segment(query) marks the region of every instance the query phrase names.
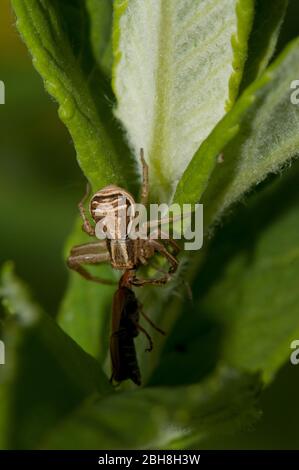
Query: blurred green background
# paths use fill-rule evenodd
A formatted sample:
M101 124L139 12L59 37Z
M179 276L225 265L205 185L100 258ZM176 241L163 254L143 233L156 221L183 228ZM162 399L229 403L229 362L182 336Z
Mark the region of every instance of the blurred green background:
M72 227L77 211L77 203L84 190L84 179L76 162L75 154L69 134L57 115L57 107L45 92L41 79L34 69L26 48L21 42L14 25L14 20L8 0L1 0L0 23L0 80L4 81L6 88L6 104L0 107L0 214L1 220L0 243L0 262L11 259L15 262L17 274L30 285L34 296L47 312L55 315L67 282L67 272L62 254L65 240ZM253 431L212 442L207 442L200 448L299 448L299 409L297 399L297 389L299 389L299 368L286 365L269 388L263 393L262 400L263 417ZM299 9L298 0L294 0L290 4L287 19L280 39L279 50L283 48L284 44L299 33L298 17Z
M67 274L62 255L64 241L72 226L77 209L76 204L84 188L84 180L77 165L71 140L65 127L58 118L56 105L45 92L41 78L34 69L27 50L21 41L15 28L13 14L8 0L1 0L0 25L0 78L6 85L6 104L0 107L0 212L1 216L0 249L0 261L14 259L17 273L30 285L37 300L51 313L55 313L66 284Z

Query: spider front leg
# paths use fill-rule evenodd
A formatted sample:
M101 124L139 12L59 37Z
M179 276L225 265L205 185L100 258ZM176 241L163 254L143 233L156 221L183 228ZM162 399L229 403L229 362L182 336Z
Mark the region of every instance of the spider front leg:
M147 241L146 239L146 243L154 249L154 251L159 253L167 259L171 266L169 270L169 274L171 273L173 274L177 269L179 263L175 256L168 251L162 243L156 240L152 239L148 239ZM170 242L170 239L166 240Z
M72 249L70 254L67 260L67 264L69 268L77 272L83 277L88 280L102 284L110 285L114 285L117 283L115 281L104 279L100 277L92 275L83 265L96 265L110 261L110 256L105 244L105 251L100 252L99 250L104 247L103 240L102 242L98 242L80 245L76 246Z
M148 279L138 278L136 277L132 279L131 284L136 287L142 287L148 285L159 286L163 286L169 282L171 278L172 277L168 274L160 278L154 279Z
M145 207L148 203L149 189L148 166L145 160L144 155L144 151L142 147L140 150L140 157L142 165L142 173L143 177L141 195L141 202Z
M177 243L173 239L168 237L161 229L159 226L162 223L168 223L174 220L168 217L160 221L155 221L145 222L145 226L147 230L152 226L157 228L155 231L151 233L151 238L155 238L157 233L158 237L164 237L163 240L171 245L173 249L175 257L179 253L181 249ZM140 157L142 165L142 171L143 179L142 183L141 200L141 204L146 205L148 204L149 190L148 166L145 160L144 155L144 150L142 147L140 150Z
M93 226L91 224L87 216L86 211L84 205L90 193L90 185L91 184L87 183L86 191L81 201L79 202L78 206L81 217L83 221L82 229L89 235L91 236L95 236L95 230Z
M156 279L141 279L136 277L132 277L131 284L140 287L146 285L157 285L161 286L167 283L171 279L171 275L177 270L178 265L178 261L165 247L162 243L156 240L150 239L146 239L148 240L144 240L144 248L153 256L155 252L159 253L167 259L171 266L167 274L166 275Z

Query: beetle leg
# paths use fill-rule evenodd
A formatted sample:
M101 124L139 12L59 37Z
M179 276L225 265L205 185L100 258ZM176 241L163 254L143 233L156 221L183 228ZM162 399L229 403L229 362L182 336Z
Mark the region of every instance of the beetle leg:
M148 333L140 324L136 323L136 325L137 329L141 331L146 337L147 338L149 343L149 347L144 350L148 352L152 351L153 347L153 342L151 337Z
M141 314L152 327L161 334L163 335L167 334L164 331L157 326L155 324L145 313L143 310L142 305L140 305L139 308L139 310Z
M83 221L82 229L89 235L91 236L95 236L95 230L93 226L91 224L87 216L84 204L90 193L90 185L91 184L87 183L86 191L83 198L82 199L79 203L78 206L81 217Z
M142 165L143 174L143 178L141 196L141 202L145 207L148 203L149 189L148 166L144 158L144 151L142 147L140 150L140 157Z
M108 252L109 251L101 253L86 253L82 252L81 254L77 254L71 253L67 260L67 264L69 268L79 273L83 277L88 280L103 284L110 285L115 285L116 281L104 279L93 275L81 265L85 264L90 265L95 265L106 262L110 260L110 256ZM76 247L75 248L82 248L82 246Z

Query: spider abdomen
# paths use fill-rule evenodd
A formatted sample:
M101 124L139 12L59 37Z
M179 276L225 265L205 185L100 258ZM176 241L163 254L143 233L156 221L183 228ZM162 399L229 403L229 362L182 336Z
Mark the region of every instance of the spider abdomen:
M128 217L130 218L134 217L134 212L135 202L133 196L127 191L122 188L112 185L110 185L96 192L93 196L90 202L90 213L95 222L97 222L105 217L112 218Z

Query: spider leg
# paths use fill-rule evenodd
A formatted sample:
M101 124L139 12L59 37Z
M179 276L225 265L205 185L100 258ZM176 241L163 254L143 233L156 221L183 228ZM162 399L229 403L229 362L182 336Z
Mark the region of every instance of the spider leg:
M165 275L160 278L156 279L141 279L136 277L132 277L131 284L137 287L141 287L145 285L156 285L160 286L164 285L171 279L171 275L176 271L178 266L178 262L176 258L168 251L162 243L156 240L149 239L144 242L151 248L153 252L157 252L166 258L171 265L169 271Z
M181 280L181 282L185 289L187 294L187 298L188 298L190 302L193 302L193 295L191 287L188 281L184 280ZM165 275L166 279L167 279L166 282L170 279L169 273L168 273L155 263L151 260L148 264L148 266L151 266L156 269L156 271L161 273ZM142 306L141 304L140 309L141 314L144 314L145 319L146 318L144 312L142 312ZM142 282L142 280L138 280L136 281ZM151 326L155 327L154 325ZM163 277L162 280L164 279Z
M91 236L95 236L95 230L92 226L87 216L86 211L84 205L90 193L91 188L89 183L87 183L86 191L82 199L79 203L78 206L81 217L83 221L82 229L89 235Z
M140 157L142 166L143 174L143 178L141 194L141 202L145 207L148 203L149 189L148 166L144 158L144 151L142 147L140 150Z
M70 255L67 260L67 264L69 268L79 273L83 277L88 280L99 283L109 285L114 285L117 283L114 281L105 279L92 275L87 269L83 267L84 264L91 265L95 265L106 262L110 261L110 256L108 251L100 253L91 250L90 244L78 246L73 248ZM96 245L97 243L93 244Z
M100 240L102 241L98 241L76 245L71 249L70 254L72 256L84 254L86 255L89 254L98 254L99 252L104 253L102 252L107 252L107 247L106 240Z
M165 285L171 278L172 277L168 274L158 279L146 279L138 278L136 277L131 280L131 285L135 286L136 287L142 287L146 285L150 285L161 286Z
M155 219L147 221L142 225L141 230L142 233L146 232L149 238L153 239L157 238L161 239L165 243L167 243L173 247L175 257L181 250L181 248L169 234L162 231L161 226L168 224L172 224L180 221L180 224L187 217L191 216L192 212L188 212L187 214L171 215L166 216L155 220ZM150 229L154 229L151 232Z
M160 242L156 240L149 239L151 240L147 240L147 243L154 248L155 251L159 253L166 258L169 262L171 266L169 273L174 273L177 269L178 265L178 261L175 257L175 256L170 253L161 242Z

